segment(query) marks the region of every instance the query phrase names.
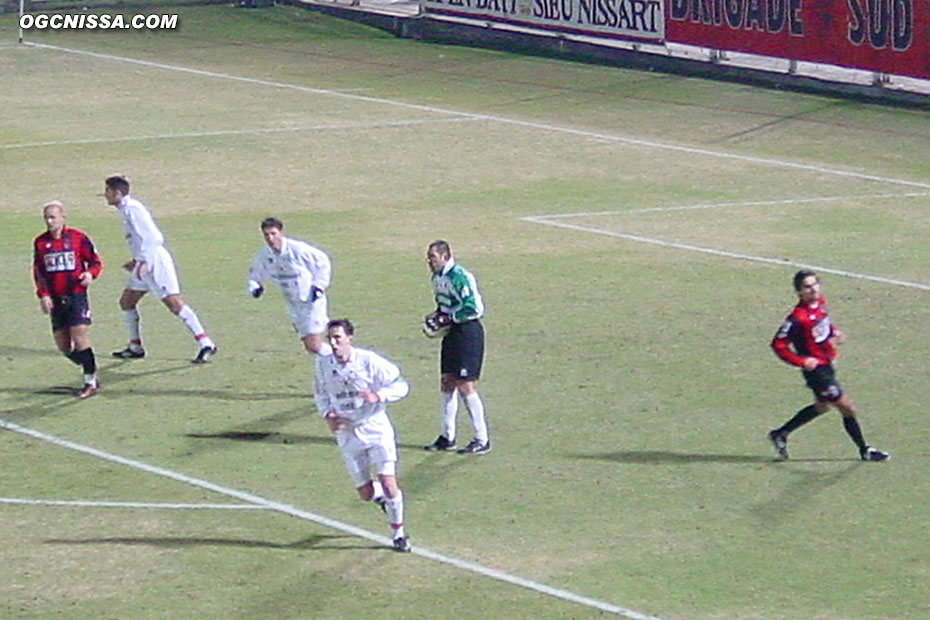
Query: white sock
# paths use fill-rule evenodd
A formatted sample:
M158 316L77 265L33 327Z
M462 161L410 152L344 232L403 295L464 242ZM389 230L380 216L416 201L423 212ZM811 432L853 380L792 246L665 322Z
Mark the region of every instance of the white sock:
M83 374L83 380L85 385L91 385L96 388L98 386L96 374Z
M136 350L141 348L141 339L140 316L136 308L122 311L123 317L128 333L130 348Z
M376 480L372 481L373 491L372 501L376 501L380 498L384 497L383 487L380 481Z
M200 347L212 347L216 346L206 333L195 311L185 303L179 312L177 316L181 320L197 341Z
M441 434L447 438L450 442L454 441L456 433L456 420L458 405L457 391L448 392L441 392L440 414L441 414Z
M465 403L471 417L472 423L474 430L474 438L486 444L489 440L484 410L483 403L478 393L474 391L464 398Z
M403 495L399 488L397 494L394 498L386 498L386 509L388 520L391 530L391 537L394 539L405 536L403 520L404 516Z

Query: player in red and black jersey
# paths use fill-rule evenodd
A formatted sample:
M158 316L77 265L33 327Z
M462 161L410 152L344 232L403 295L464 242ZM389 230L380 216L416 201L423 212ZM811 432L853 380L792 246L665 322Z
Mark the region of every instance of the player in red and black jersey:
M83 231L65 226L66 213L61 202L53 201L44 205L43 216L48 230L36 238L34 244L33 277L42 312L50 315L54 340L60 351L74 363L83 367L84 386L74 394L82 399L95 395L98 388L95 356L90 344L89 331L91 316L87 288L101 273L102 263L91 239Z
M856 408L850 397L844 393L835 376L832 362L836 356L835 346L845 342L845 335L830 323L825 298L821 295L819 277L811 270L801 270L794 275L793 284L800 300L777 332L771 343L772 350L786 363L799 367L807 385L815 394L815 402L799 411L782 426L769 432L768 436L774 447L779 460L788 459L787 440L789 433L824 413L833 405L840 411L846 431L858 448L862 461L883 461L889 459L889 455L866 444L856 417Z

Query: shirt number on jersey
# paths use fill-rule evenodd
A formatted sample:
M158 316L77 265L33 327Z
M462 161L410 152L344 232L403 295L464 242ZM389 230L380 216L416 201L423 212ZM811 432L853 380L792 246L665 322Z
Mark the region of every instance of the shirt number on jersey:
M74 271L76 264L76 259L74 251L64 251L62 252L53 252L45 254L44 258L46 271L49 272L65 272Z

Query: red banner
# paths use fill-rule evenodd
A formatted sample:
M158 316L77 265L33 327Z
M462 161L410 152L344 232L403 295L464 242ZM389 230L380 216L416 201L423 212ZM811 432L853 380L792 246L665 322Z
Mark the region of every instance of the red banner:
M666 0L666 40L670 42L819 63L919 78L930 78L930 0Z

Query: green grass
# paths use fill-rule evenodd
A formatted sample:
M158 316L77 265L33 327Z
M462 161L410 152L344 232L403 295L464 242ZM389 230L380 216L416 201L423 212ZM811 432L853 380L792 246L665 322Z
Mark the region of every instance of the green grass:
M174 67L159 67L45 48L0 47L0 174L0 270L7 294L0 317L0 419L384 534L383 515L358 501L309 395L311 364L291 331L277 292L255 302L243 284L263 216L278 215L289 233L328 250L335 264L330 313L356 321L359 341L398 361L412 386L411 396L394 406L409 527L414 545L664 619L923 618L930 614L923 481L929 474L924 437L926 290L828 274L823 279L832 315L850 337L840 352L839 379L861 407L865 437L894 455L887 465L861 464L835 413L792 436L790 463L773 463L763 435L809 401L798 375L768 352L768 341L793 303L790 266L735 259L531 223L524 216L610 212L560 221L596 229L929 285L925 202L930 176L927 152L930 124L925 113L685 78L395 39L377 31L292 8L247 10L219 7L181 8L181 29L170 32L33 32L35 42ZM607 613L499 582L276 512L0 505L0 616L15 618L436 618L595 618ZM434 238L448 238L461 262L476 274L488 307L486 372L480 384L492 427L495 451L476 460L423 452L437 429L437 345L419 334L419 320L431 307L424 252ZM56 353L29 283L30 240L43 229L39 206L52 197L67 203L70 223L93 235L107 267L91 291L103 391L85 403L49 389L77 383L79 373ZM214 363L191 367L194 346L178 321L150 298L141 303L148 358L128 363L107 357L126 338L117 305L126 253L117 217L98 195L106 175L125 172L159 221L178 264L184 293L221 348ZM0 498L228 504L234 499L6 431L0 437ZM0 16L0 32L13 32L14 16Z

